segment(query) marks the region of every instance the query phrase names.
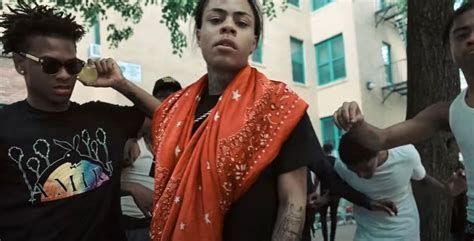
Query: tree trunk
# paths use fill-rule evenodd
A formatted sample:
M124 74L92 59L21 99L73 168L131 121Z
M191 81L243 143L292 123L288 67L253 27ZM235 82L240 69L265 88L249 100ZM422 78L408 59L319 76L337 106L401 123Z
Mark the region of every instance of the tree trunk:
M443 100L452 100L459 92L460 85L459 80L459 73L452 60L448 46L443 46L442 35L446 23L453 10L454 0L408 0L407 54L408 64L408 85L407 108L407 119L412 117L431 104ZM415 182L413 186L420 215L421 235L421 241L444 241L448 240L451 223L451 215L452 199L438 190L419 186ZM446 132L441 132L430 139L416 145L428 174L432 175L442 181L447 179L453 171L458 160L458 150L451 134Z

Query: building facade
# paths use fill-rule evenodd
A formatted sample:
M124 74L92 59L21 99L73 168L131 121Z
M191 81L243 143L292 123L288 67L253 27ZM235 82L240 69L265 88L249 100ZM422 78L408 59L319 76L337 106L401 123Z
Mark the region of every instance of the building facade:
M269 78L285 82L309 104L308 113L322 143L331 143L336 146L341 132L333 125L332 114L343 102L352 100L360 103L367 120L379 126L386 126L405 119L406 99L403 95L403 83L406 79L406 49L398 22L396 10L389 1L377 0L288 0L286 11L277 10L277 19L265 20L264 35L256 50L249 59L250 64L267 74ZM206 71L206 67L193 36L193 26L191 21L182 24L182 31L187 34L189 44L181 57L172 54L169 30L160 22L161 11L159 6L150 6L145 9L141 22L134 26L134 35L128 40L119 44L119 48L110 49L106 40L106 29L108 24L112 22L120 26L122 19L111 13L106 20L101 20L96 23L78 45L78 56L84 59L91 57L112 57L117 60L128 78L151 93L155 80L164 76L173 76L185 86L200 78ZM10 56L0 56L0 104L7 104L26 98L24 80L15 72ZM91 100L100 100L113 103L129 105L130 101L111 89L97 89L83 86L77 83L72 99L81 103Z

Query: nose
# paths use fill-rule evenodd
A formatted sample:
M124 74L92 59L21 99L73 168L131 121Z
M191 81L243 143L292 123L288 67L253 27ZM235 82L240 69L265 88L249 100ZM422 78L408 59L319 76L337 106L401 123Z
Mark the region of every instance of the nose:
M220 34L230 34L235 36L236 34L236 30L232 20L228 18L223 24L220 30Z
M57 73L56 74L56 79L63 81L69 80L72 76L67 72L64 66L61 66Z

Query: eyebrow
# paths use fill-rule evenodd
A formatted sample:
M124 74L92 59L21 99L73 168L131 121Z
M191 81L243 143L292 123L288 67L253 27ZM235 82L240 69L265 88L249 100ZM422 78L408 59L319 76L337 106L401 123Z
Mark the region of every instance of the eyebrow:
M465 31L469 30L470 28L467 26L460 26L462 27L458 27L454 29L453 29L452 33L454 34L458 32Z
M226 15L229 13L225 10L220 8L213 8L207 11L210 12L218 12L220 14ZM233 13L233 15L242 16L246 16L250 17L252 16L248 13L244 11L237 11Z

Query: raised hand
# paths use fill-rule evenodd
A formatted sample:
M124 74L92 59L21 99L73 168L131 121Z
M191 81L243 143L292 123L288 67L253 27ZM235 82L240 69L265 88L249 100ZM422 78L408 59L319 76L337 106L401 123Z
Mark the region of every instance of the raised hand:
M356 102L344 102L342 106L337 110L335 111L333 115L335 124L341 129L348 131L355 126L361 123L363 123L364 119L364 117L361 112L360 108Z
M80 81L84 84L88 86L99 87L116 87L121 84L122 84L126 81L122 74L121 70L115 60L110 58L106 59L93 60L89 59L87 64L88 68L96 69L97 73L97 79L94 81ZM79 75L79 79L81 80L81 75Z

